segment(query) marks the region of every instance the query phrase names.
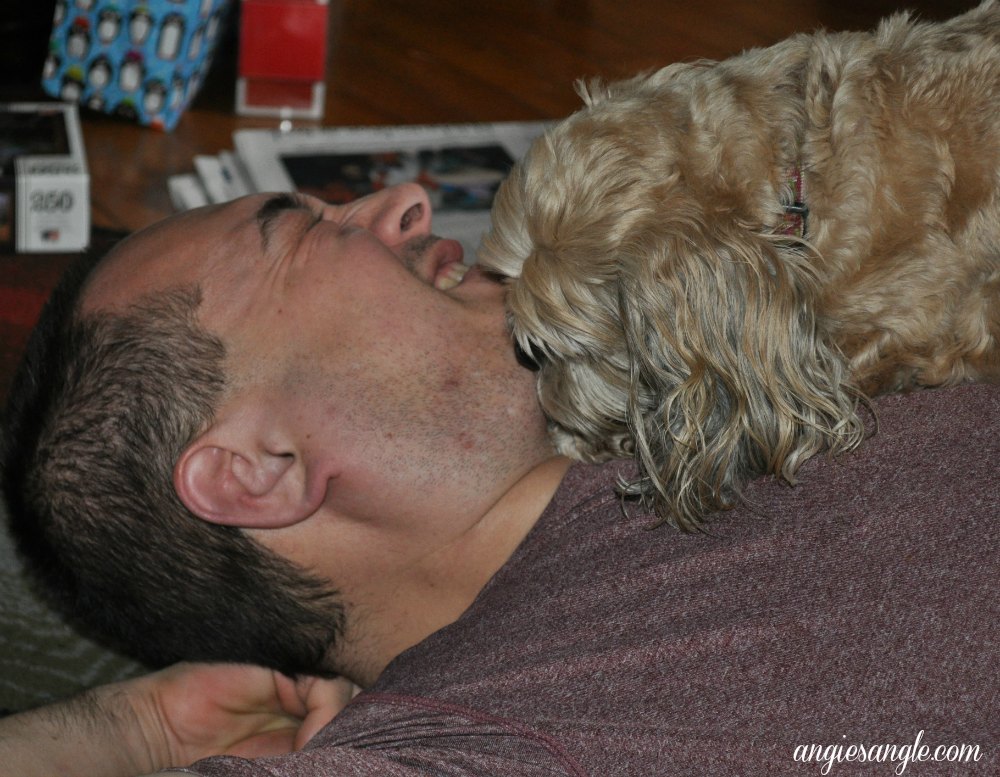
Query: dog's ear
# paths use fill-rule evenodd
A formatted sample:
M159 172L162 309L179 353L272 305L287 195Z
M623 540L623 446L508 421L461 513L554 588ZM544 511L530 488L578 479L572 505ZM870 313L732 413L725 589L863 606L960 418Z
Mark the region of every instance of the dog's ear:
M819 336L813 311L816 287L806 250L781 236L758 232L727 219L675 218L636 230L637 237L622 246L618 305L631 367L628 414L643 477L632 490L653 500L660 518L690 529L707 512L732 505L748 478L770 472L791 482L799 463L822 449L840 450L857 444L863 432L842 358Z

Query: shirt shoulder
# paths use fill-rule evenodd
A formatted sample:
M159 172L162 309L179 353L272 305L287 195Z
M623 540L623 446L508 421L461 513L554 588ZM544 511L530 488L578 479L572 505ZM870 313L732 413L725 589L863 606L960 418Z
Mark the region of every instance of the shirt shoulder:
M583 777L587 774L557 740L522 724L474 709L431 699L386 693L363 693L338 715L334 725L326 727L301 751L277 757L250 760L231 757L218 757L198 762L188 773L206 777L295 777L330 774L340 777L416 777L420 775L510 775L514 777Z

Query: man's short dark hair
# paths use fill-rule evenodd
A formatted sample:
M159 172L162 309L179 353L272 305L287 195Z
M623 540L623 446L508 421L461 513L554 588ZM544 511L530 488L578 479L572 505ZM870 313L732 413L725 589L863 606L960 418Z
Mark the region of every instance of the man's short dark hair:
M181 660L243 661L266 665L288 673L331 673L323 661L343 627L343 610L332 588L257 543L239 529L207 523L188 511L173 489L173 467L181 453L209 423L225 386L223 342L199 326L196 316L201 297L197 288L178 288L145 298L123 312L80 313L79 297L98 259L87 256L68 271L43 311L9 394L0 449L0 483L9 507L12 532L30 572L57 609L85 630L153 667Z

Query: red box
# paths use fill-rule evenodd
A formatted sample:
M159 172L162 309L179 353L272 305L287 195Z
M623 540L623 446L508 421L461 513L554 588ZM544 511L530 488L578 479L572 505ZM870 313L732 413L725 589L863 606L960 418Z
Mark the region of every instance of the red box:
M240 28L239 74L237 85L237 112L246 115L321 118L323 111L327 49L328 6L326 0L242 0Z

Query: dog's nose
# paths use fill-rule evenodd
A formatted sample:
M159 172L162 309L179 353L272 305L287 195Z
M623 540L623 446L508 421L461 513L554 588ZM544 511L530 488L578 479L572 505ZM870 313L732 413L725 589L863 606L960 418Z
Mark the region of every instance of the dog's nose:
M515 341L514 346L515 356L518 363L527 369L536 372L540 370L541 365L540 361L530 356L521 348L520 344Z

